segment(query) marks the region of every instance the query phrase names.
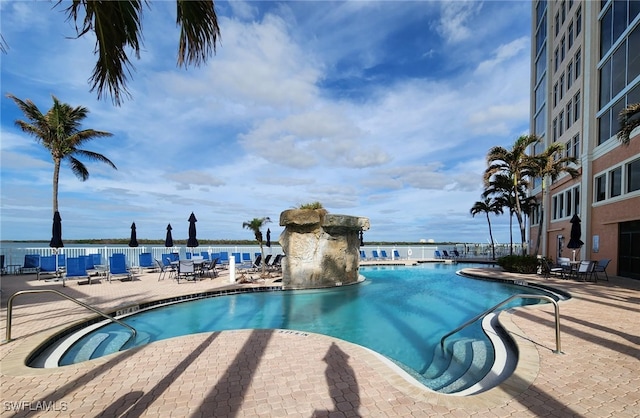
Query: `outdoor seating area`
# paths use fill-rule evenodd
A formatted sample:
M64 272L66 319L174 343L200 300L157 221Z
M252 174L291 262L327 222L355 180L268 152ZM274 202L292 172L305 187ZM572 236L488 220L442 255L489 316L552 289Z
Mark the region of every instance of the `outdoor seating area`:
M551 263L547 258L541 258L541 264L540 271L543 276L547 278L554 276L564 279L571 279L581 281L592 281L597 282L599 279L608 281L609 279L606 269L611 260L603 259L597 261L591 260L583 260L573 261L569 258L559 257L557 263Z

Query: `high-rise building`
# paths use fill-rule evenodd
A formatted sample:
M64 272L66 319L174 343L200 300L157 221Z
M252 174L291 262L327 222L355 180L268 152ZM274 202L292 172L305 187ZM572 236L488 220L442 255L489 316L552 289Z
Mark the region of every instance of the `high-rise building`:
M580 174L575 180L565 174L548 186L540 179L534 180L531 191L538 199L538 207L531 218L530 249L539 248L539 254L555 260L560 256L586 260L611 259L607 273L640 279L640 129L634 130L627 146L615 137L620 127L617 115L629 104L640 103L640 0L575 1L571 0L532 1L531 120L531 132L543 139L534 153L555 142L566 144L566 155L576 157ZM570 240L571 219L575 213L580 217L583 246L575 251L566 247Z

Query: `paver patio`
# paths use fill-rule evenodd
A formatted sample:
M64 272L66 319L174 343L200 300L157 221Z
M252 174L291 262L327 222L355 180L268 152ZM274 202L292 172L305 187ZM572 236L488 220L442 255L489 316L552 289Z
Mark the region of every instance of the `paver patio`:
M389 363L364 348L326 336L285 330L241 330L198 334L166 340L80 364L54 369L29 369L21 363L35 346L70 323L93 316L88 310L50 294L23 294L15 300L11 342L0 345L0 409L3 416L78 417L82 416L277 417L398 417L402 416L483 417L639 417L640 411L640 281L611 277L610 282L587 283L534 276L516 276L489 269L472 269L474 273L543 282L572 294L573 298L560 304L563 354L554 354L555 342L553 308L545 304L501 313L501 320L508 326L521 351L521 366L505 384L482 394L463 398L436 394L404 380ZM107 312L136 303L230 286L226 275L197 282L157 281L157 274L147 273L132 282L104 282L81 286L74 282L63 288L60 283L37 281L34 276L2 276L2 336L6 330L6 302L16 290L49 288L62 291Z

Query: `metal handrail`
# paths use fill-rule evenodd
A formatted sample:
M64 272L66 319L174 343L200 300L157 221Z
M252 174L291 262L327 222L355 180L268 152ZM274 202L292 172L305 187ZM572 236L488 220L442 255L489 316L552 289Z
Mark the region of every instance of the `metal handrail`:
M469 320L454 330L446 334L440 340L441 348L444 353L444 342L446 338L454 334L483 317L494 311L503 305L515 299L522 298L529 298L540 299L548 301L554 305L555 315L556 350L552 352L558 354L562 354L561 350L560 329L560 325L559 306L555 299L545 295L517 294L509 297L491 308L490 308L473 318Z
M64 293L51 289L41 289L37 290L33 289L34 290L27 290L19 291L10 296L7 303L7 315L6 338L5 342L11 341L12 307L14 298L18 295L32 293L53 293L72 301L79 305L84 307L106 318L111 321L129 329L132 335L127 341L128 342L131 338L135 338L137 331L129 325L99 310Z

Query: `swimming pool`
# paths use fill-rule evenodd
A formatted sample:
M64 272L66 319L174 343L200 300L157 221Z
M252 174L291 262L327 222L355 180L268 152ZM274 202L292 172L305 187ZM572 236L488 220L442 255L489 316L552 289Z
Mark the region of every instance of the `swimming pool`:
M387 357L432 389L439 390L451 384L444 371L450 364L440 364L434 368L440 339L443 335L479 313L516 293L544 293L530 288L524 292L521 286L489 281L469 279L455 274L463 265L436 263L409 267L362 267L360 273L368 279L362 284L330 289L297 291L262 292L214 297L160 307L122 318L139 332L137 337L123 346L131 334L117 324L108 324L84 336L64 354L58 365L68 365L114 352L168 338L194 333L238 329L289 329L329 335L367 347ZM479 324L474 324L447 340L449 346L460 345L464 348L475 344L476 356L479 344L485 360L478 367L488 370L493 362L493 348ZM508 307L537 303L537 299L513 301Z

